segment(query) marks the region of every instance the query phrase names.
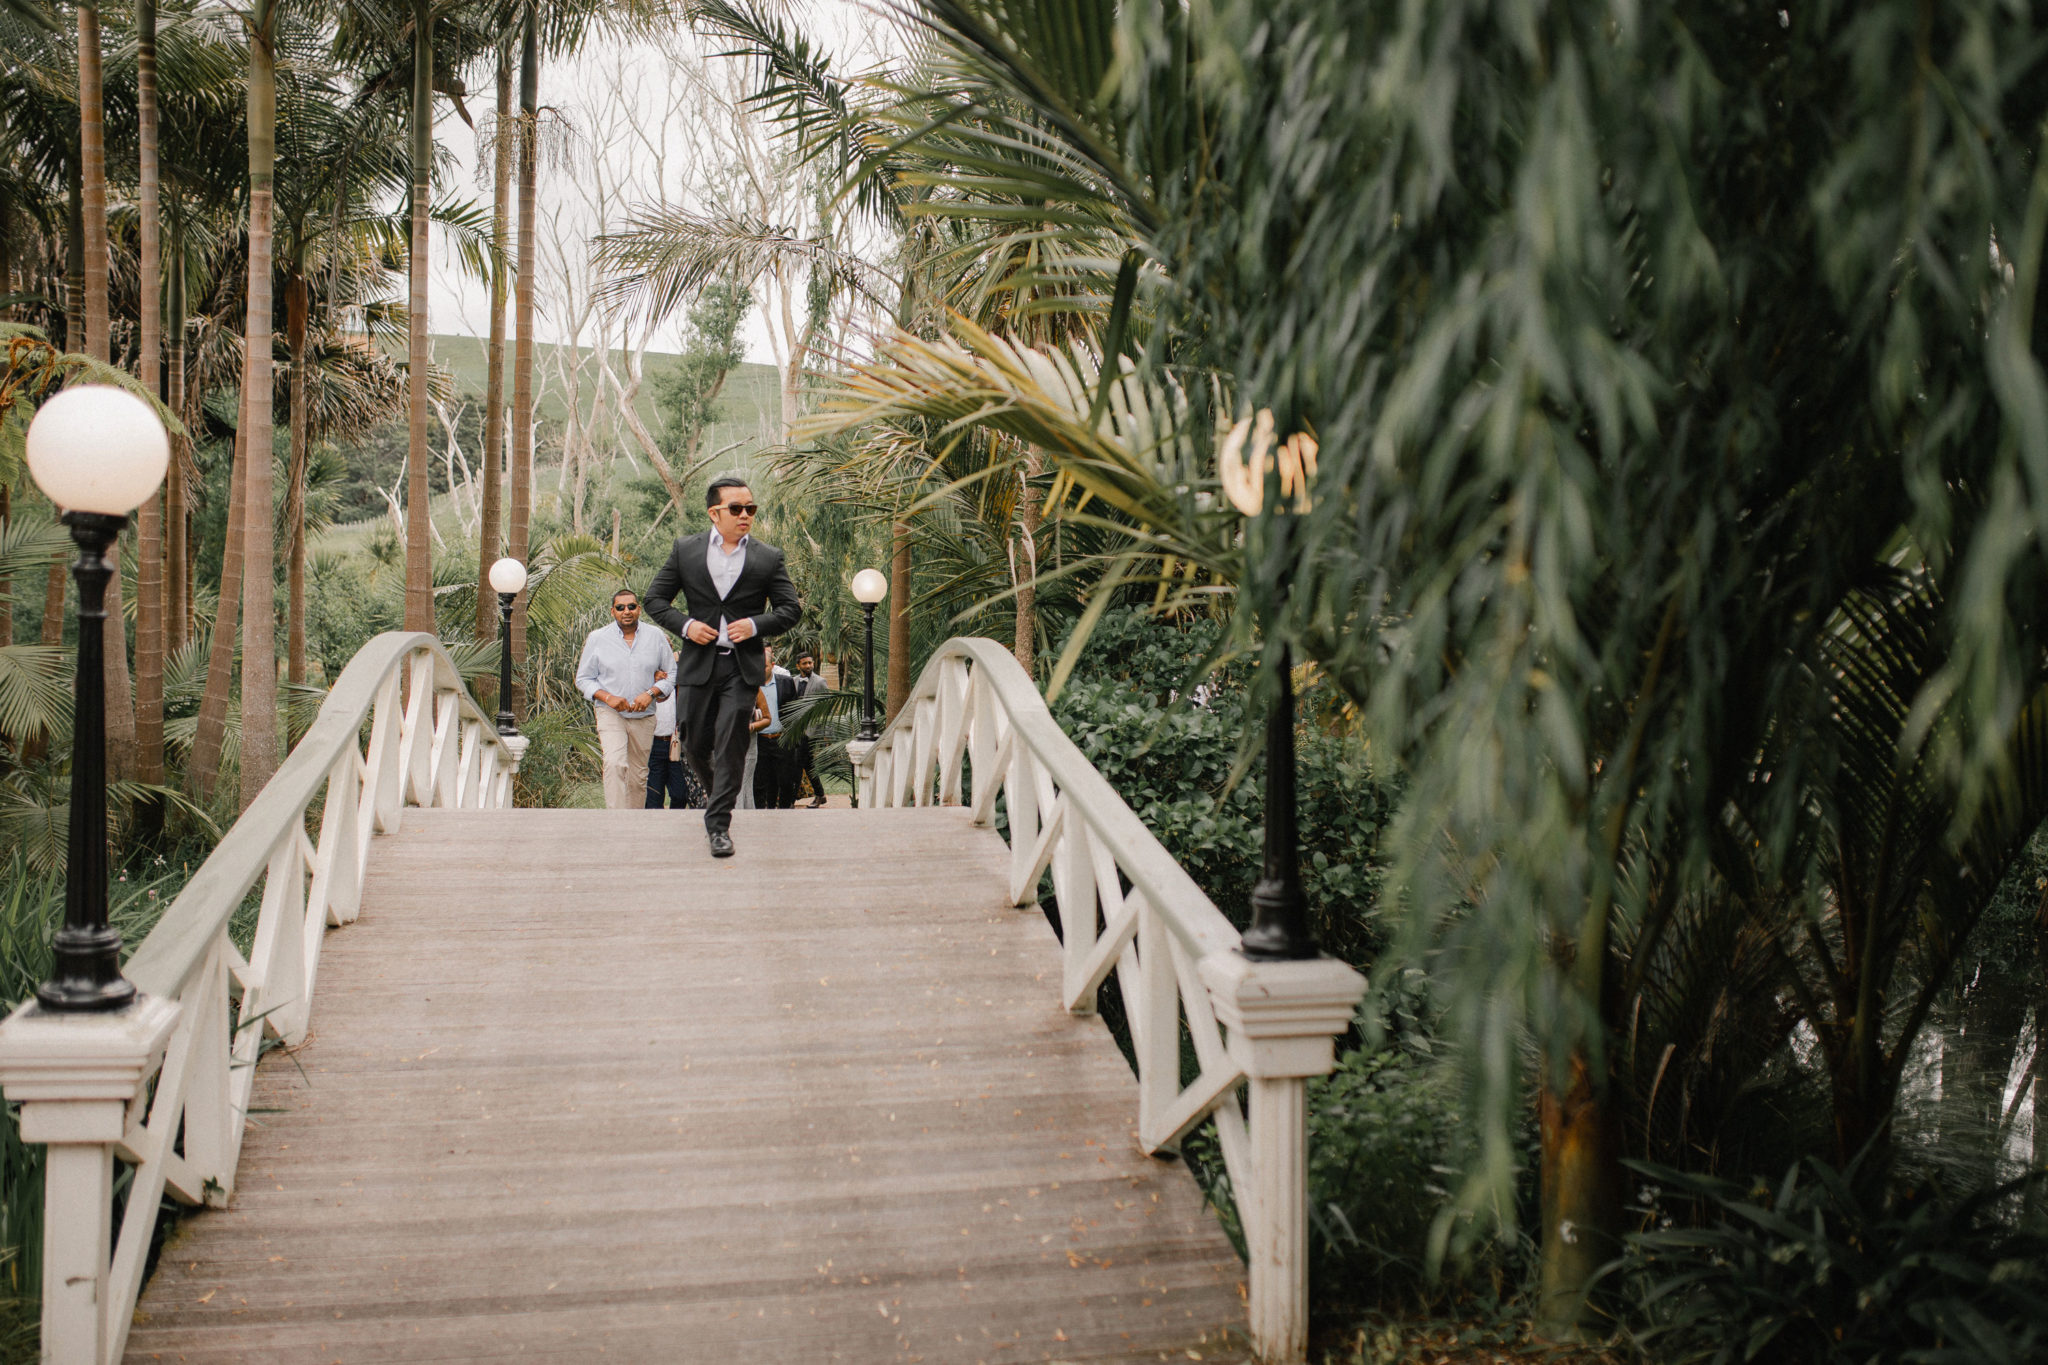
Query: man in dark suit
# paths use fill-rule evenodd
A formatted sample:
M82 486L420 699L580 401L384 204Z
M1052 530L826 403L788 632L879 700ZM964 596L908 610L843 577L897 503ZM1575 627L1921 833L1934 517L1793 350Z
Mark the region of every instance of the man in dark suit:
M807 735L796 743L794 757L798 775L809 779L814 796L810 806L815 807L826 805L826 796L822 780L816 768L815 755L811 738ZM813 651L806 649L799 652L796 662L795 699L800 701L825 692L823 681L816 673L816 657Z
M706 828L713 857L733 855L730 821L743 775L756 693L767 680L763 640L790 630L800 618L802 610L781 551L751 538L751 526L759 509L743 479L729 475L713 481L706 495L711 531L676 539L669 557L644 594L648 615L681 639L677 657L678 719L684 731L685 758L707 793Z

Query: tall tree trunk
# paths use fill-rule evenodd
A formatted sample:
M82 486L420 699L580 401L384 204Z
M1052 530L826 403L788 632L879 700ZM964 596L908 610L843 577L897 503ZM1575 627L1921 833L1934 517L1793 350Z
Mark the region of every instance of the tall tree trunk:
M191 581L187 559L187 495L185 468L190 457L188 440L174 437L165 490L165 612L167 628L167 655L182 649L190 638ZM196 426L196 418L188 412L185 376L184 272L181 232L173 237L174 256L170 273L171 316L167 331L169 404L191 431Z
M105 363L110 356L108 282L110 256L108 240L100 33L97 8L91 4L82 4L76 9L80 124L79 146L83 300L84 320L83 352Z
M226 529L216 614L209 642L207 675L186 772L186 784L202 802L210 796L218 777L234 670L239 610L242 603L245 555L246 472L251 459L247 433L247 405L245 400L233 447Z
M85 240L82 172L76 147L68 164L65 295L65 335L61 344L63 349L83 353L86 347L85 296Z
M68 575L68 558L60 553L51 563L47 572L45 595L38 639L40 644L47 647L61 646L63 639L63 631Z
M150 393L162 398L161 331L161 271L156 83L156 0L137 0L137 89L139 145L139 379ZM154 494L140 507L137 525L137 601L135 661L135 777L144 782L162 784L164 777L163 695L165 652L164 502L161 494ZM152 802L144 819L149 825L160 828L162 808Z
M428 431L429 401L428 386L428 271L432 141L432 15L429 0L412 0L413 78L411 118L411 209L409 319L409 433L407 466L405 630L431 632L436 628L432 587Z
M13 594L11 577L0 577L0 648L13 644ZM0 537L4 537L11 524L12 511L11 500L11 485L0 483Z
M888 644L889 650L885 715L885 723L892 722L908 699L911 685L910 604L912 572L911 527L907 521L894 523L889 608Z
M1593 1276L1620 1249L1616 1235L1622 1210L1621 1147L1608 1087L1600 1082L1587 1052L1580 1047L1566 1059L1566 1085L1561 1093L1548 1076L1539 1091L1540 1187L1543 1238L1539 1266L1538 1332L1557 1341L1576 1338L1586 1314L1586 1293Z
M2035 1045L2032 1063L2032 1089L2033 1151L2032 1170L2048 1170L2048 987L2038 992L2034 1008ZM2029 1190L2027 1201L2029 1215L2037 1219L2048 1214L2048 1181L2036 1180Z
M9 297L16 292L14 265L15 240L12 228L14 218L11 197L4 187L0 187L0 297ZM12 320L15 315L15 306L11 304L0 305L0 319ZM20 292L27 292L25 285Z
M62 645L67 578L67 558L61 554L52 560L47 572L44 598L38 641L42 646L53 647ZM28 739L24 745L23 758L26 763L38 763L46 756L50 737L46 729Z
M102 363L110 360L109 249L103 111L102 61L98 9L92 4L80 4L77 14L80 128L79 147L84 337L84 352ZM123 542L116 538L106 556L116 567L108 586L103 634L103 703L105 718L106 771L112 780L124 780L135 775L137 738L135 704L128 664L126 628L118 561Z
M507 554L529 564L529 535L533 490L534 358L534 278L537 256L537 125L539 64L537 0L526 0L524 14L518 150L519 176L518 263L516 277L514 384ZM516 665L525 660L528 588L515 599L512 626L512 646ZM510 708L515 717L524 718L524 689L516 669Z
M1042 511L1032 479L1041 472L1043 456L1034 449L1020 467L1020 485L1018 505L1020 531L1013 652L1027 676L1035 676L1036 613L1035 606L1036 538L1042 523Z
M290 458L286 493L287 573L287 680L294 685L304 685L307 673L305 618L306 516L306 485L309 467L307 393L308 342L310 288L303 272L294 261L286 280L287 345L292 359L289 380L289 424Z
M275 623L273 468L273 177L275 154L275 22L278 0L258 0L251 13L247 112L250 190L243 384L248 439L244 523L242 682L242 734L240 754L240 807L246 810L278 767Z
M511 206L515 118L514 91L514 57L509 42L500 46L496 72L496 112L493 179L491 310L487 354L486 407L483 456L484 476L480 512L476 634L479 641L490 642L498 632L496 598L488 584L488 571L500 553L505 423L504 371L506 331L508 220ZM477 692L488 710L495 705L495 679L480 681Z

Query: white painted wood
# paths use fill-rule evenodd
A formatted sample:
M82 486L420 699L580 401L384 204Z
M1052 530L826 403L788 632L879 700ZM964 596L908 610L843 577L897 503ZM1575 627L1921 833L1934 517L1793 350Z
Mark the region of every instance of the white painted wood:
M148 1077L159 1068L180 1016L175 1003L145 995L121 1010L97 1014L48 1014L33 1000L16 1009L0 1027L0 1084L9 1100L19 1103L21 1141L46 1145L42 1304L42 1359L67 1365L106 1365L112 1358L111 1332L132 1307L132 1298L116 1305L111 1301L113 1156L131 1130L130 1113L142 1102Z
M1250 1145L1254 1155L1250 1175L1253 1203L1263 1216L1246 1223L1249 1326L1263 1356L1272 1360L1296 1361L1305 1357L1308 1325L1308 1244L1304 1083L1300 1078L1254 1079L1251 1083Z
M1169 933L1164 916L1148 895L1140 901L1136 946L1138 956L1137 1013L1143 1020L1142 1037L1134 1040L1139 1072L1141 1146L1149 1152L1178 1150L1166 1120L1180 1091L1179 1076L1180 1042L1179 992L1165 935Z
M962 757L968 737L969 669L965 659L947 658L941 662L942 673L939 697L937 760L939 767L939 804L962 805Z
M265 1033L293 1044L305 1039L326 929L355 919L372 837L398 829L405 804L507 805L523 737L500 737L468 694L444 648L430 635L392 632L369 642L337 679L311 728L130 959L124 971L144 994L137 1006L111 1015L67 1016L55 1028L30 1005L0 1025L0 1082L22 1107L22 1139L50 1145L45 1213L44 1359L66 1365L106 1365L118 1359L130 1325L161 1196L223 1206L232 1193L257 1060ZM229 917L259 883L262 891L253 949L245 961L227 934ZM121 1227L114 1236L111 1183L115 1155L134 1166ZM319 842L307 836L304 818L319 801ZM61 1097L43 1093L55 1076L69 1077Z
M444 690L437 693L433 789L435 807L454 808L459 804L460 760L460 744L463 737L463 721L460 713L459 694L453 691Z
M478 804L479 778L481 774L480 758L483 747L480 722L464 718L460 723L461 745L453 805L458 808L476 808Z
M184 1163L189 1169L189 1178L173 1190L182 1201L224 1206L232 1192L241 1130L246 1116L246 1101L237 1103L232 1066L229 987L232 963L241 958L224 935L188 988L180 1006L193 1019L191 1069L184 1096Z
M1054 799L1047 810L1029 854L1023 863L1021 871L1014 871L1011 889L1012 903L1019 906L1036 905L1037 889L1044 874L1051 862L1064 828L1067 808L1064 802Z
M374 828L376 832L387 833L397 830L404 802L402 782L403 720L400 702L401 684L399 673L395 669L378 681L371 735L366 758L365 790L374 807ZM367 826L361 832L366 852L371 829Z
M937 740L938 697L934 695L914 702L918 712L914 732L911 796L906 804L922 807L931 805L933 797L932 776Z
M1064 942L1061 995L1070 1012L1090 1012L1105 981L1115 975L1137 1057L1141 1145L1148 1151L1172 1150L1200 1123L1213 1121L1242 1223L1259 1248L1250 1265L1253 1334L1263 1360L1297 1362L1306 1346L1305 1134L1302 1124L1301 1078L1331 1069L1334 1037L1345 1028L1364 984L1347 966L1330 961L1248 964L1238 951L1239 935L1052 720L1034 684L1006 650L988 640L954 639L934 654L904 707L875 745L849 749L863 801L885 807L931 802L947 803L961 799L963 760L972 771L971 818L976 825L993 824L999 794L1007 817L1012 901L1034 905L1042 875L1051 868ZM1183 1022L1201 1069L1185 1087L1180 1081ZM1250 1122L1239 1096L1250 1090Z

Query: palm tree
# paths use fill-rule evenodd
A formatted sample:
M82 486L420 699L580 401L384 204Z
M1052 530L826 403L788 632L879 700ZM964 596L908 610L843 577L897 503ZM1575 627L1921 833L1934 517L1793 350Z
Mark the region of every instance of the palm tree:
M79 165L82 239L84 352L103 363L110 357L109 267L111 258L107 222L107 184L103 110L103 81L99 15L95 4L81 3L77 10L78 53ZM135 771L136 719L129 669L119 573L110 582L105 626L104 675L108 772L119 781ZM109 559L118 561L119 541L109 549Z
M485 590L490 566L501 555L505 406L504 392L509 219L515 145L513 113L514 60L509 37L500 41L495 64L496 101L491 141L493 198L491 222L492 267L483 458L485 476L479 518L479 551L476 637L487 644L498 632L494 597Z
M278 0L253 0L248 15L248 87L247 110L249 182L248 260L245 308L242 418L237 436L243 565L240 805L245 810L274 773L278 760L272 464L273 308L273 218L276 112L276 43L280 8Z
M137 0L137 84L140 254L139 259L139 334L138 377L147 390L160 393L162 380L160 207L159 200L156 0ZM165 654L164 502L161 494L152 496L140 507L137 522L137 603L135 657L135 776L141 782L160 786L164 779L163 720L163 673Z
M1391 878L1406 898L1406 952L1429 950L1485 1129L1457 1202L1470 1211L1511 1211L1514 1119L1525 1081L1538 1092L1542 1175L1541 1322L1568 1333L1618 1228L1633 964L1673 951L1681 906L1748 904L1717 885L1782 885L1820 906L1828 879L1796 862L1832 841L1843 850L1837 883L1892 921L1931 907L1945 934L1973 923L1921 878L1957 875L1873 811L1984 835L1983 870L1999 866L2006 791L2038 692L2044 564L2030 527L2048 503L2015 464L2032 411L1981 376L2034 365L2041 221L2032 148L2048 96L2035 58L1973 88L1969 113L1898 92L1950 87L1978 50L2034 51L2042 20L2029 12L1929 31L1906 2L1791 13L1767 47L1741 37L1728 11L1678 6L1671 25L1610 26L1553 8L1511 33L1459 5L1364 11L1328 0L1233 0L1206 7L923 0L927 82L901 124L935 191L931 210L968 222L1029 216L1048 241L1114 226L1140 248L1146 298L1135 369L1120 379L1122 344L1018 349L957 323L943 342L902 335L845 399L891 415L985 423L1040 446L1064 488L1091 493L1145 529L1129 560L1177 555L1214 568L1236 590L1237 638L1275 669L1290 654L1315 659L1371 720L1376 752L1399 756L1409 776ZM1881 748L1887 766L1858 780L1838 836L1813 827L1840 737L1799 709L1802 695L1837 696L1846 659L1821 647L1871 580L1899 562L1932 566L1941 644ZM1313 431L1322 465L1288 490L1264 440L1250 480L1218 455L1219 430L1263 410L1277 437ZM1815 925L1814 980L1880 940L1847 919ZM1871 23L1925 35L1849 67L1840 54ZM1873 1013L1814 1004L1814 1024L1871 1037ZM1920 197L1965 165L1983 169L1937 211ZM1843 1043L1851 1068L1881 1081L1884 1052ZM1730 97L1708 109L1679 93L1704 81ZM1542 1052L1530 1076L1511 1062L1526 1035ZM1231 516L1219 473L1230 473L1249 516ZM1015 398L1003 411L959 405L995 391Z

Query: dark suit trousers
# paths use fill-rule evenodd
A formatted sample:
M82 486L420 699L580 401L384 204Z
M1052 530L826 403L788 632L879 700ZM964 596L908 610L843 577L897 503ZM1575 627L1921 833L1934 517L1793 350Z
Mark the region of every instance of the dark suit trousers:
M755 778L755 805L762 809L788 809L793 807L799 769L794 765L792 749L779 737L762 734L757 737L758 751Z
M744 771L747 747L754 737L750 729L757 687L742 680L733 654L717 653L708 683L678 688L678 717L684 736L685 756L699 783L708 794L705 827L711 832L728 831Z

